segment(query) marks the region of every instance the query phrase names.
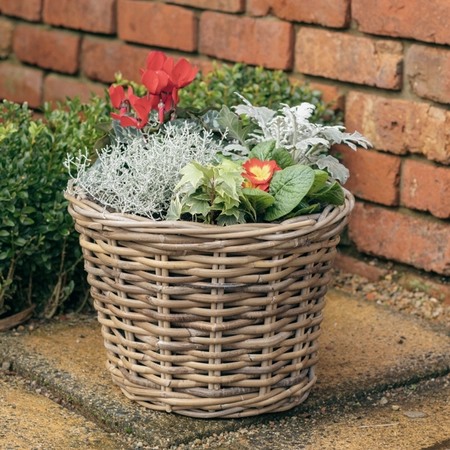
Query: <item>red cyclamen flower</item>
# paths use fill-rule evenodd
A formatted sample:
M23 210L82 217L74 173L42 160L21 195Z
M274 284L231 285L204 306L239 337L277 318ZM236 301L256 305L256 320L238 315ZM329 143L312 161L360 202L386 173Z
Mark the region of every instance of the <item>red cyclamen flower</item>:
M111 101L113 107L120 110L124 108L128 110L129 99L133 94L133 90L131 86L127 87L129 88L126 95L124 89L121 85L117 86L111 85L108 91Z
M159 119L160 123L164 123L165 115L165 111L174 110L179 101L178 91L192 82L197 73L197 68L192 66L188 61L181 57L175 65L173 58L167 57L164 53L157 51L153 51L149 53L146 62L146 70L141 69L142 77L141 79L148 92L145 97L140 98L133 94L133 90L129 86L127 94L122 86L116 86L112 85L109 89L109 93L113 107L119 110L119 113L110 113L114 119L119 120L122 126L134 126L138 128L142 128L147 124L150 111L156 109L159 113ZM132 107L137 116L135 118L129 114Z
M122 86L110 86L109 92L113 106L117 109L119 109L119 114L115 113L111 113L111 117L116 120L119 120L122 127L134 126L139 129L143 128L147 123L149 114L154 104L155 98L141 98L133 94L132 88L129 86L127 97ZM129 115L130 107L133 108L138 118L136 118Z
M178 104L179 100L178 91L192 82L197 73L197 68L192 66L186 59L180 58L175 65L173 58L167 57L164 53L156 51L151 51L147 58L146 65L146 70L141 70L142 74L142 82L145 86L151 95L155 95L159 96L158 106L160 122L164 122L164 111L168 111L174 108Z

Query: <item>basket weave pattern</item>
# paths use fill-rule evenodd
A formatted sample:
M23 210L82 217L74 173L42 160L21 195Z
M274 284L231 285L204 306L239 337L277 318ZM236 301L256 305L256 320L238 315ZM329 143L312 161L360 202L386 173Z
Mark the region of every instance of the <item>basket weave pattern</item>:
M339 237L354 203L353 197L347 191L345 205L327 207L321 214L300 217L277 224L249 224L221 227L190 222L156 222L146 218L105 212L102 207L83 198L66 193L84 254L85 264L107 351L107 365L114 381L127 397L149 408L203 418L233 418L287 410L305 401L316 379L315 366L318 361L318 338L327 287Z

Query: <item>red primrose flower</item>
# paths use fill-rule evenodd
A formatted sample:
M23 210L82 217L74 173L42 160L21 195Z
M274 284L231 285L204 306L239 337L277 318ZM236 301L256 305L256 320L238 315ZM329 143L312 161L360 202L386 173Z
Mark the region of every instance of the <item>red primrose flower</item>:
M271 180L275 171L283 170L277 164L275 160L266 161L262 161L256 158L252 158L243 164L243 168L246 172L242 172L242 176L246 179L243 186L247 188L253 188L260 189L264 191L268 192Z

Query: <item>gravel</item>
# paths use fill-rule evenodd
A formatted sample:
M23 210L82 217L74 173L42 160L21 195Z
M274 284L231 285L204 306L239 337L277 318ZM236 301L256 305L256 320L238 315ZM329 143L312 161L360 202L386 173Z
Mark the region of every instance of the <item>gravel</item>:
M399 274L396 270L391 270L384 278L377 282L370 282L362 276L342 272L334 268L332 286L358 296L367 300L392 307L397 310L417 316L446 326L450 328L450 304L444 304L426 293L419 290L410 291L402 287L396 280Z

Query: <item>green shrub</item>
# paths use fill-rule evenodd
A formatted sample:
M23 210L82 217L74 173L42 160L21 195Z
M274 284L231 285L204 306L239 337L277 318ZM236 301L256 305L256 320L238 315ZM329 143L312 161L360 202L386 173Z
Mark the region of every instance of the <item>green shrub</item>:
M216 64L213 71L202 77L200 73L195 80L188 86L180 90L180 106L184 108L195 108L201 110L210 107L219 109L224 105L229 107L238 105L242 102L235 93L237 92L244 96L253 106L264 106L277 111L283 103L295 106L303 102L312 103L316 108L310 120L314 123L320 123L328 125L335 125L340 123L342 117L323 102L321 92L312 89L308 84L298 85L291 83L287 74L280 70L271 70L260 67L248 66L242 63L238 63L232 66L224 65L219 68Z
M36 304L38 313L50 317L63 309L63 304L71 294L72 301L81 301L87 290L77 233L73 229L73 220L67 212L68 203L63 196L69 177L63 163L69 153L75 153L86 147L90 149L101 134L94 126L98 121L109 120L109 110L106 102L97 96L88 106L77 100L69 101L63 106L58 104L58 109L52 110L47 103L43 111L43 117L35 120L26 104L20 105L5 101L0 106L0 314L17 312L32 304Z

